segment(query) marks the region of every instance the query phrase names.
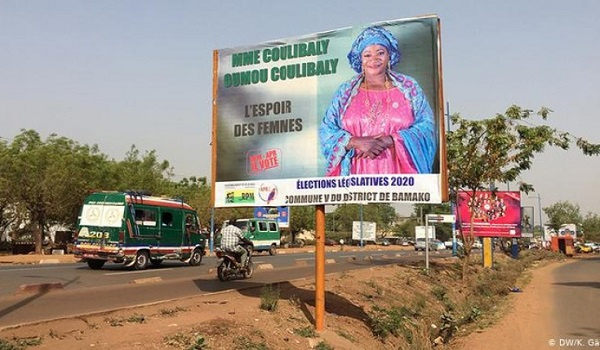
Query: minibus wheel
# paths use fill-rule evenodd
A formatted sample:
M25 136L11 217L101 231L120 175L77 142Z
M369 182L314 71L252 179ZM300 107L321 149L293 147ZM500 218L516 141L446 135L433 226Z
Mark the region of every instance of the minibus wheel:
M137 252L133 266L135 270L143 270L147 268L149 263L149 257L147 252L145 251L141 251Z

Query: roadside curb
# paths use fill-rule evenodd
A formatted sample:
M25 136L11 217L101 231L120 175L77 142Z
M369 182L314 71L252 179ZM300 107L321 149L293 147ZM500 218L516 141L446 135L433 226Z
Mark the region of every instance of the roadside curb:
M59 264L60 262L60 260L58 259L43 259L39 261L39 264Z

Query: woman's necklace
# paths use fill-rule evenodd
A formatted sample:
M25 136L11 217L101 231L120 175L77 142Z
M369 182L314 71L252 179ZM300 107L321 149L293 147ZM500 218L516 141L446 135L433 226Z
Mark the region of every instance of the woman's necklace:
M365 88L366 92L365 103L365 109L367 112L366 118L370 124L375 124L379 119L382 125L382 127L389 116L389 107L391 102L389 89L387 77L384 83L384 87L386 92L385 107L385 114L384 111L384 101L379 99L375 97L373 103L371 100L369 90L368 82L365 78Z

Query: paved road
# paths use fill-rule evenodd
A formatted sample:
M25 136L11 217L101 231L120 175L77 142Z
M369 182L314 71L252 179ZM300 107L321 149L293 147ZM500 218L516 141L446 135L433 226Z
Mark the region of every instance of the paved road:
M553 273L554 282L552 286L554 303L554 318L556 326L556 347L562 339L563 348L567 347L567 341L571 347L587 347L600 349L600 257L580 259L576 262L558 267Z
M5 267L0 269L2 283L0 299L0 328L43 320L91 313L166 300L170 300L232 289L249 288L271 283L301 278L314 278L314 254L295 254L291 255L264 256L258 255L252 257L259 267L252 279L224 282L217 281L214 269L216 262L213 256L206 258L200 267L191 267L180 264L166 264L158 268L140 272L127 270L117 265L100 270L91 270L82 264L69 264L53 266ZM375 264L386 264L411 261L424 261L424 256L411 251L383 252L359 251L349 252L327 253L326 273L340 272L345 270L369 267ZM65 287L60 290L39 290L34 293L14 293L22 281L32 281L44 285L58 282ZM450 252L435 254L431 258L448 256Z

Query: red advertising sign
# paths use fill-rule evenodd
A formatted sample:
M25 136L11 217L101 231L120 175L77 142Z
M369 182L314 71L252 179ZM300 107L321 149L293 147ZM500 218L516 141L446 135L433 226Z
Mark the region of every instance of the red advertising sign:
M471 226L471 218L473 218L472 224L474 236L481 237L504 237L517 238L521 237L521 215L520 192L516 191L512 192L506 192L477 191L473 197L471 192L458 192L457 221L462 232L466 233L470 232Z

